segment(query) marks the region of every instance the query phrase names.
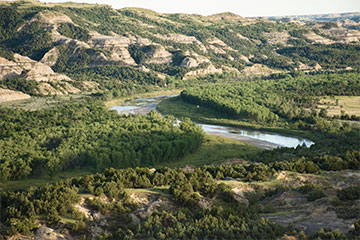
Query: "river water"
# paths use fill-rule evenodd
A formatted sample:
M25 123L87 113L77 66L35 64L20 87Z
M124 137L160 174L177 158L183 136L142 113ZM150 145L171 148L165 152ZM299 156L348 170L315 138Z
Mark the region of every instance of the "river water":
M258 147L265 149L272 149L280 147L285 147L294 148L300 145L304 145L309 147L315 143L310 140L306 139L295 136L290 136L277 133L254 130L246 130L238 128L232 127L198 123L203 129L207 134L215 135L233 139L252 144ZM177 96L178 95L173 95L169 96L162 96L145 99L137 99L131 102L127 102L121 105L114 106L109 110L115 110L121 114L146 114L153 110L156 110L158 104L164 99Z

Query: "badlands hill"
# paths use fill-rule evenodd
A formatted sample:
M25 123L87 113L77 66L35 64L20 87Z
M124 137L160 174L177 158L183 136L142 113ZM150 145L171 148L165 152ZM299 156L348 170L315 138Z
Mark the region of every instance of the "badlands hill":
M128 8L117 10L105 5L78 4L74 3L50 4L26 0L26 1L0 2L0 87L14 92L5 91L7 97L2 97L1 101L14 100L20 97L69 94L95 92L116 96L163 87L185 85L193 80L215 75L219 77L240 77L267 76L278 73L293 71L345 70L358 69L360 60L360 31L355 28L348 28L346 24L359 25L359 14L350 14L348 19L343 18L337 22L310 21L293 20L282 21L259 18L246 18L230 13L224 13L208 16L181 14L163 14L144 9Z

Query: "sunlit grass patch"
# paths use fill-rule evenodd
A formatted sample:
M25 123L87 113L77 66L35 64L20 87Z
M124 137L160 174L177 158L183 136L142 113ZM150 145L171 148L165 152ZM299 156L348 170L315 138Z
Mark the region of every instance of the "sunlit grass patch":
M344 115L345 114L358 116L360 116L360 96L337 96L333 97L326 97L320 100L320 104L318 105L318 109L326 109L327 111L328 116L341 115L343 110Z
M212 164L218 164L230 159L242 159L247 160L249 157L262 151L262 150L254 146L249 144L243 143L239 141L217 136L206 135L205 140L201 147L194 153L188 155L183 158L176 161L163 163L159 163L156 167L183 167L187 165L196 166L200 166Z

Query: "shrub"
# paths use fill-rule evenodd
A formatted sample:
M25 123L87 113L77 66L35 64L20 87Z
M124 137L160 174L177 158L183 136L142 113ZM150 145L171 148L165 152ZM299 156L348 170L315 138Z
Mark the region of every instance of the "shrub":
M310 193L310 192L315 190L317 188L312 184L306 184L298 188L298 191L303 194L307 194Z
M351 186L347 188L337 191L337 197L341 200L345 201L350 200L355 200L360 199L360 185L356 186Z
M313 190L315 191L312 191L308 194L307 199L309 201L314 201L321 198L326 197L326 196L322 191L318 190Z

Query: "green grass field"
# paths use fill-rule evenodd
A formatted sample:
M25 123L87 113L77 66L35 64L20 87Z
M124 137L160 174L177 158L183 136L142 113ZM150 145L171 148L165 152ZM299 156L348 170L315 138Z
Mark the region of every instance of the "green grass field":
M52 183L69 178L75 177L79 177L85 175L94 173L95 172L90 169L77 169L65 172L64 172L52 178L50 176L32 177L26 178L21 180L17 180L5 182L0 182L0 191L3 190L19 190L26 189L31 186L35 187L44 185L48 183Z
M252 155L259 153L263 150L252 145L240 142L240 141L230 139L216 136L206 135L205 140L199 150L194 153L188 155L178 161L162 163L159 164L155 167L183 167L188 165L197 167L199 166L215 164L219 164L229 160L246 160Z
M320 99L320 104L318 105L318 109L326 109L328 113L328 116L341 115L341 113L342 109L346 115L347 113L350 117L351 115L360 116L360 96L336 96L332 98L331 97L327 97L321 100Z

